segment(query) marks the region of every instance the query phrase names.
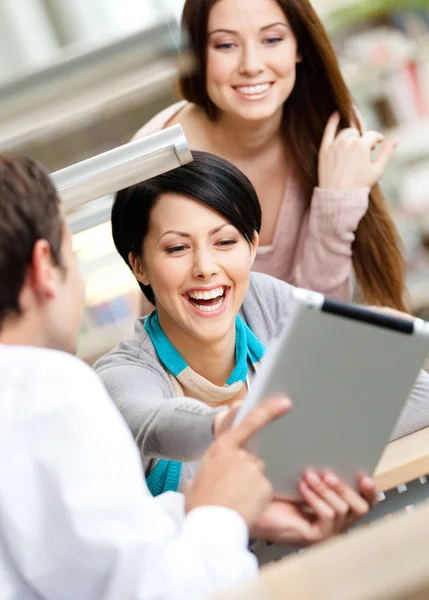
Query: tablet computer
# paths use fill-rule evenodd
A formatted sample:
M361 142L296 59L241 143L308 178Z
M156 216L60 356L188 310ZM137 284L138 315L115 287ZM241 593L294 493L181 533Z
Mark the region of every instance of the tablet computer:
M381 313L371 309L326 299L322 294L296 288L294 292L290 316L270 344L236 419L238 423L251 408L273 394L281 392L290 397L293 403L293 411L269 425L250 440L248 447L265 461L268 475L276 491L291 497L298 497L297 484L305 468L311 467L315 469L330 468L352 486L356 488L356 477L359 472L373 473L429 351L429 323L419 319L409 320Z

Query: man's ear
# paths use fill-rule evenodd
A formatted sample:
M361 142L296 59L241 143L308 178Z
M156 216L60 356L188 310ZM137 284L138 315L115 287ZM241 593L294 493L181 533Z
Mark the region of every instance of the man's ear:
M130 264L134 275L137 280L144 285L150 285L149 281L146 274L146 271L143 266L141 258L136 256L131 252L129 252L128 257L129 264Z
M38 239L34 245L32 255L31 267L28 273L29 281L31 286L35 292L49 299L55 298L57 288L58 276L56 272L59 267L55 265L52 259L51 248L50 243L43 239Z
M259 245L259 234L255 230L253 240L251 246L251 264L252 266L256 257L256 251Z

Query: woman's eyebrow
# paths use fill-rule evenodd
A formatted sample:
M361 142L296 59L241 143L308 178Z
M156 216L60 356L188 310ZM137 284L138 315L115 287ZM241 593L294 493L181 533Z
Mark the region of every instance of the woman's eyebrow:
M262 31L279 25L285 27L285 28L289 28L289 26L287 23L281 22L277 22L270 24L263 27L259 30Z
M191 237L190 234L182 231L176 230L169 230L165 232L158 238L158 243L161 239L161 238L168 234L174 234L179 235L179 236L188 238ZM213 235L217 233L229 224L225 223L215 228L211 230L210 229L209 235Z
M215 30L214 30L209 33L208 34L208 38L212 35L216 33L223 33L234 34L238 34L238 32L236 31L225 29L217 29Z
M216 33L225 33L237 35L238 33L237 31L226 29L218 29L211 31L208 35L208 37ZM262 27L260 28L260 32L278 25L283 26L287 28L289 27L286 23L282 22L276 22Z
M189 238L190 236L190 234L188 233L176 230L169 230L165 232L158 238L158 243L161 239L161 238L168 234L175 234L180 236Z
M213 229L208 233L211 235L213 235L217 233L229 224L225 223Z

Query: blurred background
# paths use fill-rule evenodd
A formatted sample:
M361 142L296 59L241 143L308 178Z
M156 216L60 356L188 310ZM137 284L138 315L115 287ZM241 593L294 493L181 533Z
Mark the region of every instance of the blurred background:
M127 142L150 117L178 99L175 84L180 45L179 22L184 0L0 0L0 149L25 153L43 162L51 172ZM382 185L405 246L408 268L408 286L413 312L429 319L429 0L314 0L314 4L332 36L345 77L368 128L399 135L400 142L394 158L383 179ZM102 198L68 215L77 255L86 284L86 307L79 352L80 356L89 363L112 348L120 338L132 332L140 293L129 271L115 253L108 220L111 198Z

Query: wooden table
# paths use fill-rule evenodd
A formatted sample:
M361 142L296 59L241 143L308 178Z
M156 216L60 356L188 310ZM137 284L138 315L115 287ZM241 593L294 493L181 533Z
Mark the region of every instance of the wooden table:
M372 526L363 528L348 535L338 537L307 550L303 553L289 557L262 569L260 577L251 582L221 595L216 596L216 600L427 600L429 596L429 506L425 505L409 514L403 512L392 519L383 520Z

